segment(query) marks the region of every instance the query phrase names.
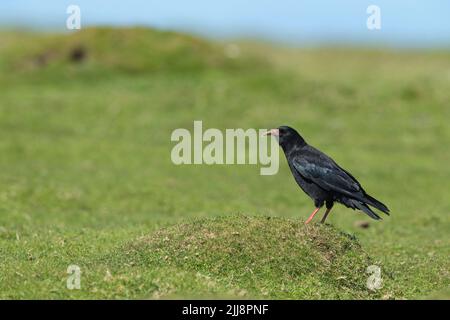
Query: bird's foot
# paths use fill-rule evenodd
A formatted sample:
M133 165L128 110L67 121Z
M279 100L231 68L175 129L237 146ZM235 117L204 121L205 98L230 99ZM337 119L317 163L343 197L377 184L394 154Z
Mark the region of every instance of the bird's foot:
M324 224L327 218L327 217L331 210L331 208L327 209L322 219L321 218L321 223Z
M305 222L305 224L307 224L312 220L315 215L320 209L321 208L316 208L310 216Z

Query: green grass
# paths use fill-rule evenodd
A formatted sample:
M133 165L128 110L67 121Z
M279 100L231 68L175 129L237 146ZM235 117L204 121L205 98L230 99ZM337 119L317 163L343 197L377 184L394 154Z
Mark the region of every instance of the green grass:
M89 29L70 35L0 33L0 283L0 298L174 298L197 297L282 298L447 298L450 285L450 199L448 189L450 174L450 126L450 52L401 52L336 49L297 50L242 43L239 57L227 57L225 45L206 42L189 36L142 29ZM181 127L191 129L194 120L202 120L205 128L269 128L284 124L297 128L310 143L331 155L340 164L351 171L370 193L390 206L392 215L379 222L338 205L327 220L332 226L311 225L306 229L302 224L313 208L313 203L296 185L283 158L277 176L260 176L258 166L174 166L170 160L172 130ZM366 289L366 269L370 263L381 266L384 286L374 293ZM81 290L66 289L67 267L72 264L81 266ZM76 62L70 58L74 49L82 48L86 58ZM359 221L369 221L368 229L358 227Z
M365 267L372 262L359 245L356 240L345 234L340 233L330 226L305 226L301 221L283 218L234 216L224 218L204 219L163 229L149 236L145 236L137 240L124 250L126 258L122 264L129 265L140 269L140 273L145 273L142 269L158 270L162 279L167 279L166 275L187 273L192 276L206 279L207 288L196 286L189 288L189 294L196 294L209 291L218 294L225 291L235 295L267 296L278 298L352 298L369 296L366 283ZM175 281L167 280L163 287L173 289L179 284ZM167 292L158 292L158 294L167 294ZM111 258L116 259L115 253Z

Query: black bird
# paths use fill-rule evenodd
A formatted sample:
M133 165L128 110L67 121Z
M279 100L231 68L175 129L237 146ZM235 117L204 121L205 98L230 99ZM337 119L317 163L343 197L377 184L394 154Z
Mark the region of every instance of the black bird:
M349 208L358 209L362 211L375 220L382 219L369 206L373 207L389 215L389 210L386 205L377 200L366 193L358 181L347 171L342 168L330 157L313 147L307 144L297 131L287 126L283 126L267 131L264 135L271 135L277 138L279 144L283 150L287 159L288 164L297 183L303 191L313 199L316 208L305 223L309 223L325 202L327 209L321 221L324 223L335 202L341 203Z

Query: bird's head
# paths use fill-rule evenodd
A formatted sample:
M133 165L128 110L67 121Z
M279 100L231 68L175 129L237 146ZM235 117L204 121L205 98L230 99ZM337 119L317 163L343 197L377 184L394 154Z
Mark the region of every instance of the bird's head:
M274 136L277 140L280 146L284 149L288 146L294 146L296 145L301 146L305 144L305 141L296 130L288 126L280 126L280 127L273 129L270 130L264 133L264 135L269 135Z

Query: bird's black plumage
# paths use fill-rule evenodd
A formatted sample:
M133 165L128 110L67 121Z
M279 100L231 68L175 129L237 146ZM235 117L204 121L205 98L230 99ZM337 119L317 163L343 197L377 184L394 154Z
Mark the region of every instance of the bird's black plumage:
M374 219L381 219L379 215L372 210L369 206L373 207L389 215L389 209L384 204L367 194L358 181L347 171L342 168L331 158L322 152L307 144L297 131L287 126L282 126L275 130L280 145L284 152L293 175L296 181L303 191L307 194L314 200L316 208L319 208L326 204L327 209L331 209L335 201L348 207L361 210Z

